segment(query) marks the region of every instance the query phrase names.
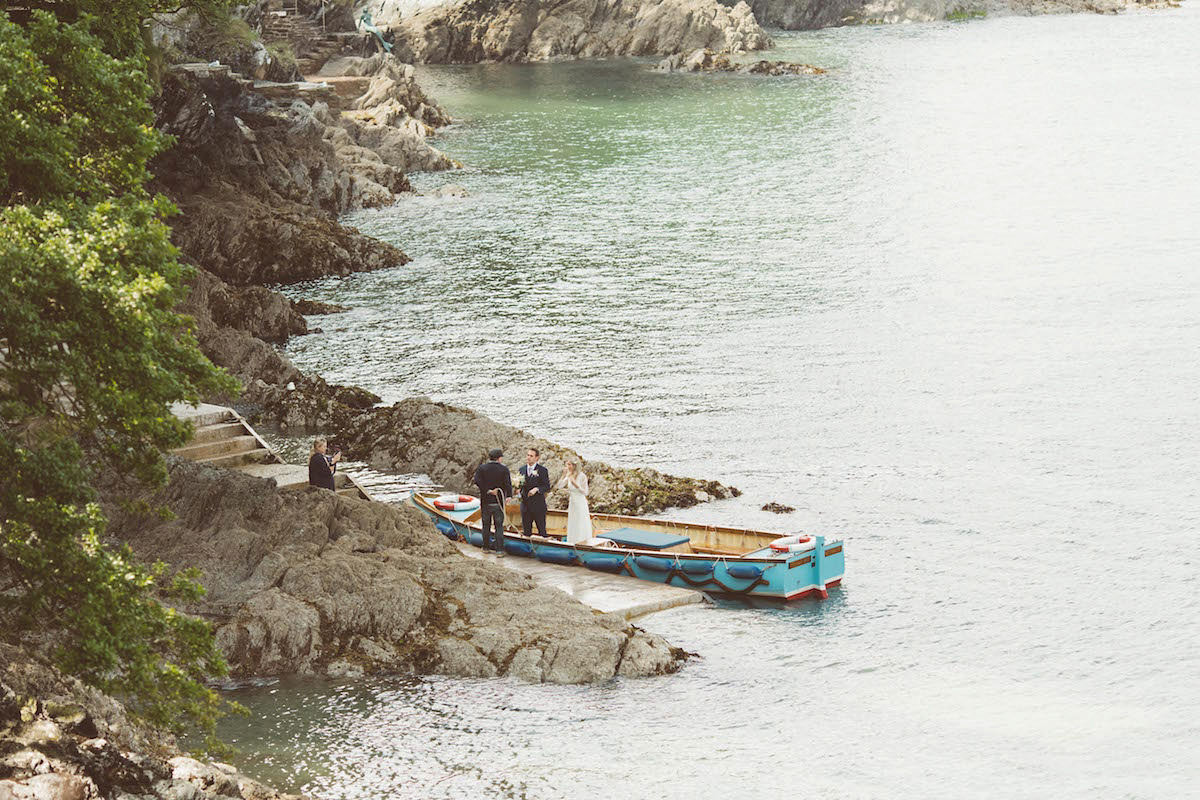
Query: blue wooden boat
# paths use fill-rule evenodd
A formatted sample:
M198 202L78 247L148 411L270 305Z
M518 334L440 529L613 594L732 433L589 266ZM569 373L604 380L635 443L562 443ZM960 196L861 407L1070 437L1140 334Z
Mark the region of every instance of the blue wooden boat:
M567 511L547 511L547 537L526 537L510 522L521 519L518 506L510 505L504 539L505 551L514 555L533 557L548 563L578 566L723 595L774 598L782 600L828 596L828 589L841 583L844 572L843 542L821 536L785 535L761 531L610 514L591 514L594 537L571 546L565 542ZM438 530L449 537L482 546L481 514L477 504L439 501L437 493L412 492L411 503L431 517Z

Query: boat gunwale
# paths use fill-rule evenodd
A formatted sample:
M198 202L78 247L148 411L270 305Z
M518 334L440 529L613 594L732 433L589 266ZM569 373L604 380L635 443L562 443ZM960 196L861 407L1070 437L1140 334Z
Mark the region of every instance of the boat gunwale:
M680 527L740 534L748 534L754 536L765 537L769 536L776 539L790 535L786 533L777 533L769 531L703 523L695 523L663 518L638 517L631 515L622 515L603 512L594 512L589 515L593 520L597 518L611 520L647 521ZM547 509L550 511L565 514L566 509ZM417 496L431 495L435 493L413 493ZM829 539L828 541L842 541L839 539ZM475 509L472 515L480 509Z
M783 552L773 556L726 555L711 553L684 553L627 547L628 546L604 547L581 543L570 544L560 540L535 534L527 536L520 532L504 530L505 535L516 537L533 545L550 546L567 549L582 549L591 553L635 556L646 555L662 558L673 559L726 561L733 560L744 563L765 563L771 565L787 563L789 557L807 554L816 547L796 553ZM427 497L435 493L412 492L413 501L420 501L423 508L452 523L476 530L481 530L469 521L480 509L475 509L462 520L456 520L446 515L444 510L436 508ZM676 523L686 527L773 536L768 532L732 528L724 526L708 526ZM639 520L643 518L622 515L600 514L592 517L602 516L612 519ZM825 541L824 546L828 548L843 541L839 539ZM564 510L553 509L565 514Z

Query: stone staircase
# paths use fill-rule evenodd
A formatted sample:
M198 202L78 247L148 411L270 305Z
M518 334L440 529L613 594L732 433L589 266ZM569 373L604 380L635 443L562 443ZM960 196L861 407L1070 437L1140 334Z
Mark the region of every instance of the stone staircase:
M315 75L328 60L344 51L346 36L324 31L320 25L292 7L286 8L282 0L271 0L267 12L263 18L261 38L265 44L283 41L290 44L297 59L297 68L304 77ZM356 32L353 36L353 40L361 40L361 35Z
M234 469L259 477L273 479L280 488L295 488L308 486L307 464L299 465L285 463L239 414L229 408L205 404L195 407L176 405L171 409L177 417L191 421L195 430L192 440L184 446L171 451L175 455L214 467ZM343 496L371 499L368 493L347 474L339 472L334 475L336 491Z

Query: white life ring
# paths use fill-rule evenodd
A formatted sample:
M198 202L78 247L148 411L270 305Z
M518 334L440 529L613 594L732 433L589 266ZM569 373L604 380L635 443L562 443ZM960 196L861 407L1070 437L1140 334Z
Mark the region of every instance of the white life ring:
M437 508L443 510L463 511L477 509L480 504L480 500L473 496L448 494L439 496L433 501L433 505Z
M771 542L769 546L773 551L786 553L791 552L801 552L811 549L815 546L814 539L810 536L797 534L789 536L782 537Z

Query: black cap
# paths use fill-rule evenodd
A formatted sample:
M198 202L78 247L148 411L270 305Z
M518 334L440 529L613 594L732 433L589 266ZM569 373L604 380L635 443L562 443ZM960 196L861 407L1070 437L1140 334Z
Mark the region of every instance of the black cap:
M503 454L501 449L497 448L494 448L489 451L488 455L490 460L496 460L502 457Z

